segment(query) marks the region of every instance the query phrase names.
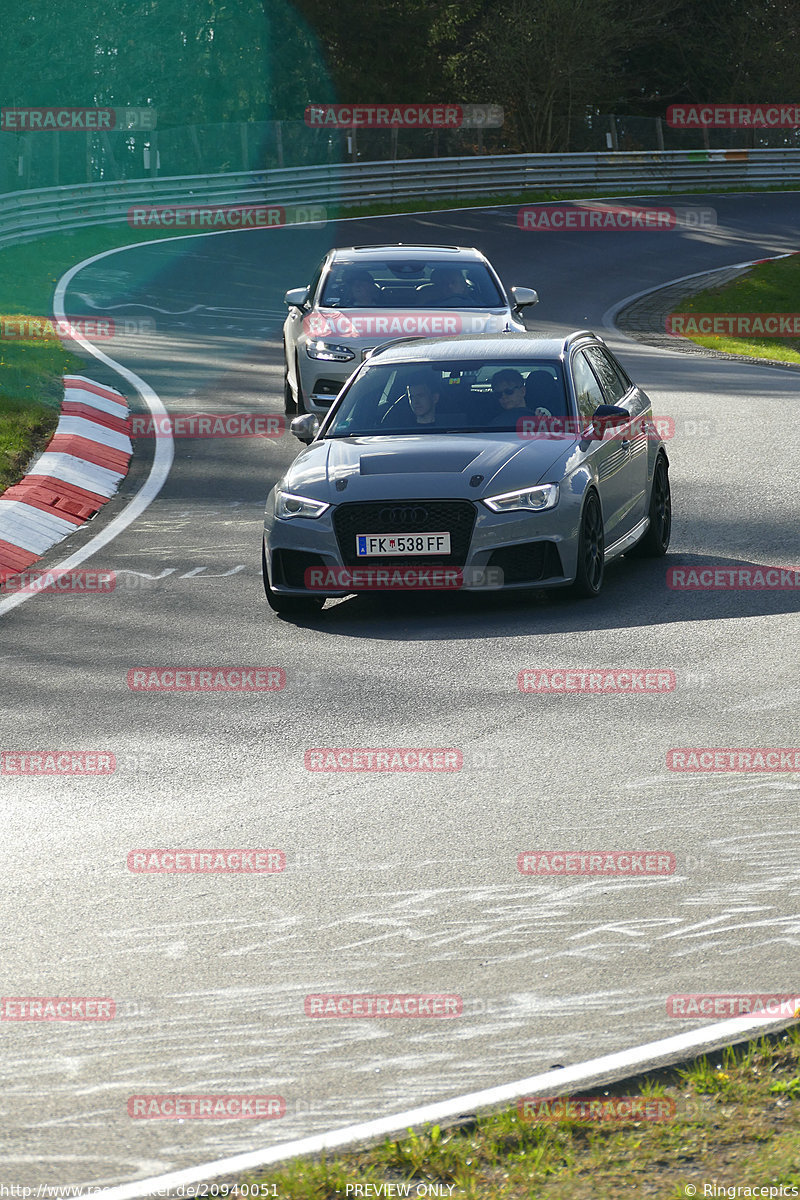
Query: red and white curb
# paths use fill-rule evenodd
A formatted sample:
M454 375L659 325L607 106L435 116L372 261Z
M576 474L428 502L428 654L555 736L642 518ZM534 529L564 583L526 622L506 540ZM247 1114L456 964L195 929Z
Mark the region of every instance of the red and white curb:
M115 493L128 470L133 449L129 434L127 401L119 392L81 376L64 376L65 391L59 422L51 441L23 479L0 495L0 583L29 567L53 546L68 536L95 514Z

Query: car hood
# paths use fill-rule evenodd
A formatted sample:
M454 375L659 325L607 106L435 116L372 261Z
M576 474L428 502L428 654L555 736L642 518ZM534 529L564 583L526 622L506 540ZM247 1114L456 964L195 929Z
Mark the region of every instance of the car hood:
M546 482L558 482L563 474L564 464L576 442L574 436L521 442L516 434L483 433L479 435L457 434L443 435L420 434L322 439L313 443L298 456L279 486L287 490L332 504L388 498L443 497L473 500Z

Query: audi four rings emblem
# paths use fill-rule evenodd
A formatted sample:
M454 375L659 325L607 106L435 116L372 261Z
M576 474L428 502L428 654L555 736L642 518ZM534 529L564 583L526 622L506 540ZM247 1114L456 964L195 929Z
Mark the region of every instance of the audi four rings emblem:
M423 523L429 518L428 510L418 506L384 508L380 513L380 521L391 524L408 525L418 525Z

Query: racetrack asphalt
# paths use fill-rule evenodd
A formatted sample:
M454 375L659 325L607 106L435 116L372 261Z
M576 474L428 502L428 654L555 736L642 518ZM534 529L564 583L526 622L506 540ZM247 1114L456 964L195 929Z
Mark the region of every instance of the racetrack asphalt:
M116 755L117 772L102 777L3 777L3 996L114 996L119 1013L113 1022L3 1022L0 1181L22 1185L114 1184L460 1094L698 1027L665 1014L671 993L790 993L798 950L797 773L676 774L665 767L670 747L797 747L795 710L798 591L679 592L665 586L668 565L798 566L797 375L782 369L660 350L602 329L602 314L629 295L691 273L797 249L798 196L783 193L666 199L716 209L718 226L703 231L526 233L510 208L426 214L190 238L126 250L85 267L72 281L67 308L155 318L155 330L102 348L153 386L170 413L282 413L281 294L304 283L327 246L393 241L478 245L508 284L536 286L542 300L528 324L546 334L588 327L602 334L677 433L669 444L675 523L667 560L622 560L609 567L603 594L593 603L554 596L361 597L338 602L304 625L277 619L262 597L259 551L264 497L300 447L292 438L177 439L170 478L149 508L85 565L118 573L112 594L42 594L1 615L3 750L101 749ZM131 1120L128 1097L150 1093L282 1094L287 1114L275 1122ZM285 851L287 870L268 875L134 874L125 859L140 847L271 847ZM659 851L676 855L675 873L650 878L532 877L517 871L517 854L534 849ZM464 1010L456 1020L315 1020L304 1016L304 995L318 993L456 993ZM550 666L655 668L675 671L675 691L652 695L520 694L519 671ZM313 747L457 747L465 765L454 773L309 774L303 752ZM131 692L131 667L282 667L287 685L278 692L192 694ZM144 482L152 447L141 440L118 501L42 562L51 566L106 526ZM120 387L114 372L91 364L94 379Z

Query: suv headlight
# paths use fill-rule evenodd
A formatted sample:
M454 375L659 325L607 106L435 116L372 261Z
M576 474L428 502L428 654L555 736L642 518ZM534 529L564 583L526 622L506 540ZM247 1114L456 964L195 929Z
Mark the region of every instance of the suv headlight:
M527 511L538 512L556 507L559 496L559 486L555 484L549 484L507 493L483 499L483 503L493 512Z
M297 517L301 517L314 519L319 517L330 508L330 504L284 491L279 491L276 498L275 513L277 518L285 520Z
M318 360L336 362L345 362L355 359L355 352L347 346L338 344L333 344L320 340L307 343L306 348L307 355L313 359Z

